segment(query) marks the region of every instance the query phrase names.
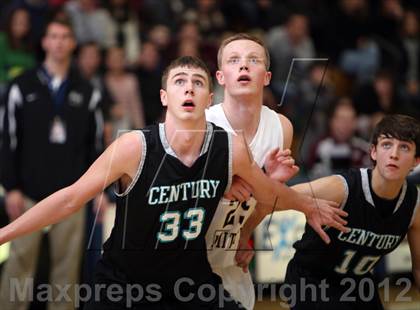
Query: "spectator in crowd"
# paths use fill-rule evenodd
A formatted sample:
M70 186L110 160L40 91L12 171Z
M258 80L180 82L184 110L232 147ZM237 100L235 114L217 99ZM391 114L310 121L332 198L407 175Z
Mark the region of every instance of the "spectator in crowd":
M285 25L272 28L267 34L266 40L273 62L272 68L273 76L271 84L275 94L281 99L285 87L286 80L292 63L292 58L311 58L315 57L315 52L313 44L309 34L308 19L305 15L299 14L291 14L288 19ZM293 98L297 92L297 84L296 80L307 74L307 70L310 63L309 61L298 61L293 64L293 74L289 82L286 95Z
M6 190L6 209L12 221L35 204L53 192L76 181L102 150L102 115L98 106L100 99L100 93L81 77L75 69L71 67L71 56L76 46L74 34L68 21L55 19L48 24L42 42L46 57L42 65L21 75L11 83L7 96L8 102L4 126L4 137L1 151L3 167L1 175L1 180ZM74 303L65 301L53 302L60 293L56 288L72 286L78 282L81 255L84 233L84 212L78 212L65 221L51 226L49 232L51 263L50 282L54 284L48 309L74 309ZM4 267L1 281L0 302L2 309L26 310L34 291L28 290L17 300L11 299L14 281L23 284L34 277L41 238L44 233L40 231L12 241L10 248L10 255Z
M399 26L403 20L405 8L403 6L400 0L384 0L379 2L379 5L375 13L374 20L373 29L376 35L378 35L382 40L386 40L388 43L395 44L398 42L400 34L399 31Z
M139 86L136 76L125 71L124 63L125 65L124 52L120 47L110 47L106 53L106 71L104 79L106 86L110 93L114 104L111 110L111 115L113 131L113 139L117 138L119 130L127 130L143 128L145 124L144 119L144 112L143 105L139 91Z
M162 121L164 117L164 108L161 103L159 92L161 85L161 78L163 71L162 60L159 52L156 46L151 41L147 41L142 44L141 53L139 57L139 65L135 72L140 85L140 89L144 106L145 124L150 125Z
M217 50L214 44L208 40L204 39L205 37L201 34L198 22L186 21L180 25L179 29L176 36L176 39L171 42L171 49L177 51L174 53L170 53L170 55L174 55L183 56L185 55L198 57L204 60L212 73L216 73L215 72L217 68L216 62L217 54ZM171 56L170 61L172 57L174 56Z
M289 11L284 2L280 2L271 0L256 0L255 3L256 9L251 11L254 13L252 20L254 21L253 28L259 28L265 31L267 31L271 28L283 23L287 16L285 15Z
M69 0L48 0L48 3L51 8L56 9L61 9L61 7Z
M367 36L360 36L357 40L355 48L344 50L339 58L339 64L343 72L353 77L357 85L368 83L372 81L380 65L380 51L376 42Z
M147 39L154 43L158 48L160 52L167 48L170 43L171 37L171 33L170 29L166 26L162 24L156 24L149 30L147 35Z
M110 112L113 102L110 94L107 88L101 71L102 61L102 53L98 45L93 42L89 42L82 45L80 45L78 49L77 64L81 74L85 79L92 83L92 86L99 90L102 98L101 103L101 107L104 119L104 133L105 145L109 145L111 142L113 133Z
M370 164L369 155L369 143L355 136L356 126L356 111L350 98L345 97L341 97L332 105L328 120L329 130L328 135L313 145L312 159L310 159L309 166L312 175L316 178L329 175L343 172L352 167L357 168L364 167Z
M174 30L181 20L183 14L187 7L184 0L162 0L158 1L154 0L142 0L142 8L140 14L140 18L144 23L153 27L155 25L163 25L167 27L171 30Z
M219 7L219 0L199 0L195 2L195 6L185 12L184 16L184 20L195 22L197 23L199 31L205 40L210 43L217 44L221 34L225 28L225 20L223 15Z
M49 5L47 0L12 0L9 6L4 10L5 16L4 14L5 19L10 14L10 10L17 8L22 8L26 9L29 13L30 17L30 37L33 43L40 43L47 22L54 14L53 10ZM37 59L42 60L42 57L38 57L38 56L42 56L37 54L37 58ZM36 53L41 52L37 50ZM38 48L41 50L41 47Z
M0 33L0 98L7 83L27 69L29 69L35 66L36 62L33 51L33 44L32 44L29 32L31 27L29 14L27 10L23 8L18 8L11 11L8 17L5 31Z
M331 70L328 70L328 66L326 61L314 61L310 66L308 76L304 79L300 85L299 94L299 99L292 105L287 106L294 109L285 109L286 113L293 119L294 129L294 136L298 139L296 145L299 145L301 161L306 162L309 160L309 156L313 143L326 135L328 128L326 128L327 118L326 114L331 103L336 97L336 88L331 76Z
M136 15L134 11L132 11L128 0L109 0L107 8L111 18L111 24L114 40L118 46L123 48L127 65L133 66L137 60L140 49L140 38L139 23Z
M420 89L419 85L420 77L420 37L419 18L417 12L406 10L401 28L401 40L400 45L403 61L403 67L401 71L403 84L401 86L406 97L409 102L410 109L409 113L414 116L420 117Z
M74 26L77 42L81 44L92 41L98 44L102 48L107 48L116 44L116 39L113 35L112 26L112 20L108 12L104 9L98 6L97 5L97 0L71 0L65 4L65 10L71 19L72 23Z
M371 130L382 117L384 114L397 113L404 114L407 110L407 106L396 85L392 74L387 70L380 70L376 75L373 82L364 85L356 89L353 99L356 104L356 109L359 116L358 119L358 124L359 132L366 140L370 135Z
M360 37L365 37L369 35L371 31L370 12L369 4L367 0L340 0L333 3L329 13L323 22L324 26L323 28L317 28L321 33L318 32L317 37L321 51L320 52L326 55L335 63L344 50L353 49L357 48L357 43ZM330 43L334 41L334 45Z

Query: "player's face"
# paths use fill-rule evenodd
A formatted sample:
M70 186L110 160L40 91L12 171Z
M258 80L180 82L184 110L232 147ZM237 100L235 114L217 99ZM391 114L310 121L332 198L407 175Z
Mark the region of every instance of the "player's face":
M237 96L262 94L264 86L269 84L271 77L271 72L267 72L265 61L266 61L264 48L256 42L249 40L237 40L231 42L225 46L223 50L220 70L216 72L217 79L220 85L224 86L227 93L233 96Z
M42 45L48 57L56 61L64 61L68 60L71 56L76 46L75 40L71 31L67 26L56 23L51 23L48 27L46 34L43 39Z
M162 104L168 108L167 113L181 120L200 120L205 118L205 109L210 106L212 99L212 93L210 93L209 82L208 76L204 70L200 68L186 67L175 67L168 74L166 90L161 90L160 92Z
M412 169L420 162L420 158L415 158L416 148L414 142L403 141L393 138L388 138L384 136L379 137L377 145L372 148L371 153L372 159L376 161L376 165L375 169L379 169L380 174L387 180L404 180L410 171Z

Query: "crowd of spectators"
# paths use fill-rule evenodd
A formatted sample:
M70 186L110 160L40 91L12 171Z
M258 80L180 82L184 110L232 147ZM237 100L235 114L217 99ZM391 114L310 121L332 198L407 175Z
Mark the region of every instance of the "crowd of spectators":
M1 16L0 23L0 94L6 91L8 83L24 70L32 67L44 57L40 44L45 23L54 16L65 16L72 22L80 50L90 46L96 50L98 55L90 56L98 60L93 77L86 76L110 96L105 111L111 126L133 128L161 121L164 112L159 100L160 76L165 65L177 56L189 54L202 57L214 73L217 69L216 56L218 45L224 37L234 32L250 32L263 38L268 46L272 60L272 81L266 92L265 103L290 117L295 127L296 147L307 152L313 147L309 144L328 135L327 116L330 105L341 97L350 97L357 114L355 133L368 140L371 126L385 113L400 112L418 116L420 109L419 71L420 67L420 33L418 11L420 4L413 0L341 0L337 1L205 0L5 0L0 3ZM117 130L108 129L107 142L115 138ZM300 164L311 169L307 156L300 155L305 161ZM223 100L216 86L216 100Z

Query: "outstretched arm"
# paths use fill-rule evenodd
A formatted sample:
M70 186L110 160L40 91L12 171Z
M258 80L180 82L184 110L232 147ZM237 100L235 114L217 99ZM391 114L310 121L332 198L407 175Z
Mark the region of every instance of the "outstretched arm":
M411 253L412 263L412 271L417 288L420 293L420 206L418 206L416 214L408 232L408 240Z
M343 231L348 231L343 225L343 219L337 220L340 216L346 216L346 213L338 208L338 203L334 200L330 200L314 199L310 196L298 193L297 191L291 189L282 183L271 180L265 175L253 160L250 152L247 146L240 137L234 137L234 164L233 162L234 174L238 175L251 185L254 191L254 195L257 200L268 207L265 211L267 214L273 211L292 209L303 212L307 216L322 209L326 211L328 216L327 220L318 218L317 220L323 220L318 223L314 223L314 228L324 239L328 237L322 229L321 225L327 225Z
M319 201L328 201L335 202L338 207L344 200L346 191L345 187L340 177L336 176L330 176L315 180L312 182L299 184L291 187L293 191L306 196L315 198ZM262 204L255 210L255 214L252 218L250 217L243 227L241 233L241 238L249 238L253 231L264 218L268 214L272 213L274 211L290 209L283 200L275 207L272 205ZM339 217L341 216L347 216L347 212L337 209L337 213L332 215L335 220L343 225L348 223L344 220ZM319 212L322 210L311 208L306 216L313 214L316 221L317 212L320 217L325 216ZM325 232L322 230L316 232L328 243L329 239ZM344 226L333 226L338 229L347 231ZM310 226L317 226L310 222L312 219L307 218Z
M0 244L4 243L18 237L35 231L41 228L58 222L76 212L105 188L118 179L123 177L133 179L139 161L141 156L141 140L138 132L131 132L122 136L109 146L101 156L97 159L80 179L71 185L56 192L41 201L14 221L0 230Z
M340 205L344 200L346 193L346 189L340 177L336 176L331 176L312 181L314 182L300 184L293 186L292 189L301 194L313 197L324 199L327 201L333 201ZM239 250L237 253L235 258L238 266L242 267L245 272L252 258L251 251L247 248L247 243L250 238L253 231L264 218L268 214L276 210L272 205L259 205L245 223L241 230L239 245ZM328 212L328 209L319 209L313 208L312 218L307 217L307 221L327 244L331 240L319 224L323 222L325 216L323 212ZM347 223L338 216L347 216L346 212L339 210L343 213L331 214L336 221L346 225Z

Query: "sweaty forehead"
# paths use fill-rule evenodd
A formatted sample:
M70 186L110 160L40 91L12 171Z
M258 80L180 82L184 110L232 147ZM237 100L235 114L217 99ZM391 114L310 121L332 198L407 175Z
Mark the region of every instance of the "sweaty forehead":
M264 57L264 49L261 45L256 42L249 40L236 40L229 43L224 47L223 51L223 55L224 57L228 57L235 54L240 55L246 55L255 54Z

